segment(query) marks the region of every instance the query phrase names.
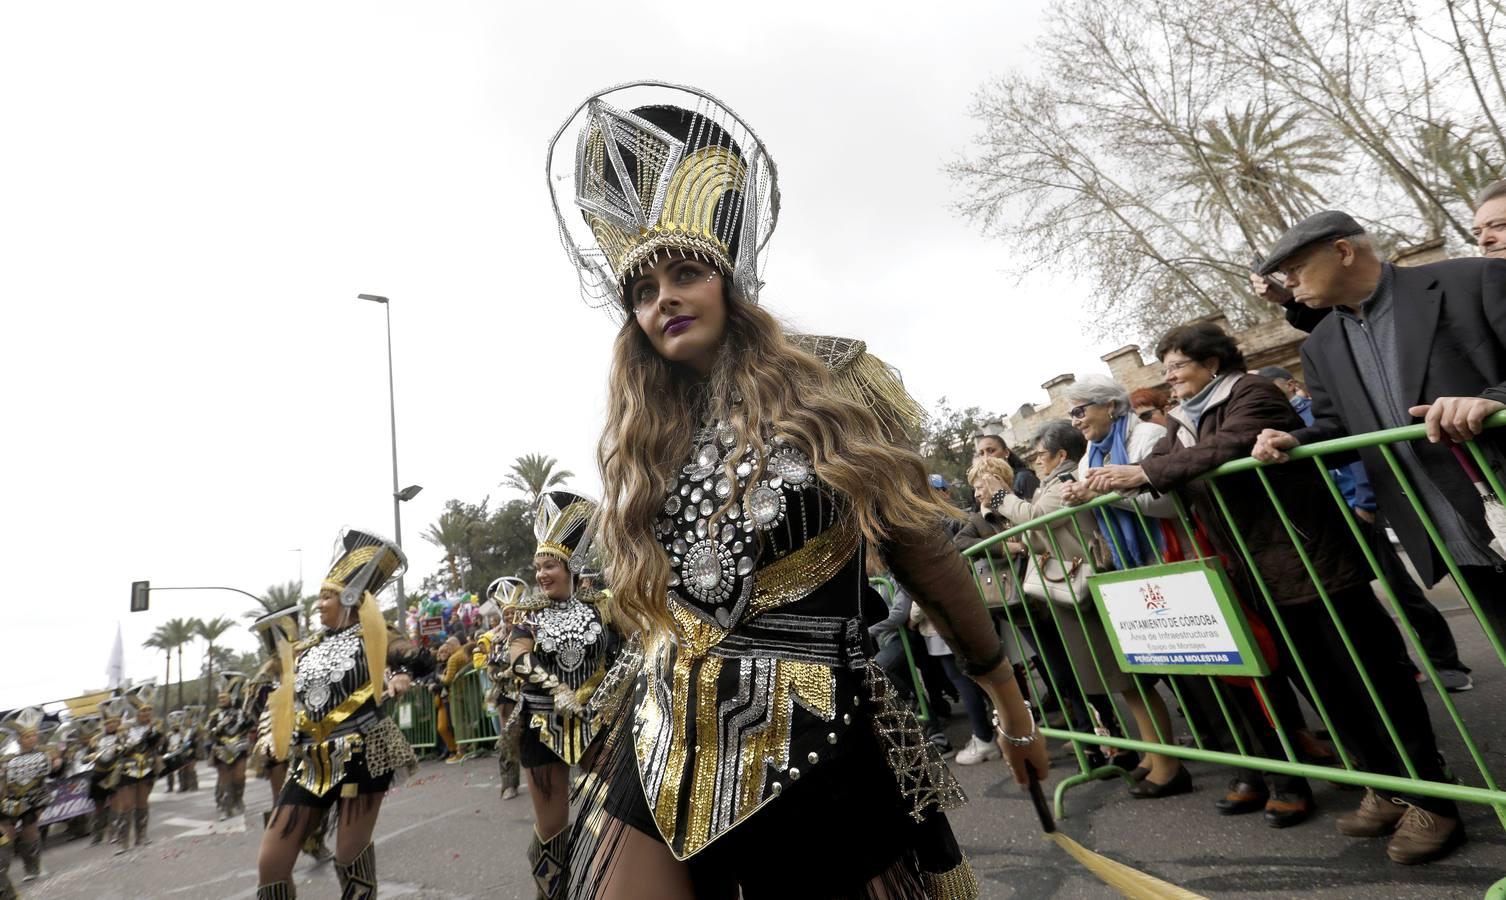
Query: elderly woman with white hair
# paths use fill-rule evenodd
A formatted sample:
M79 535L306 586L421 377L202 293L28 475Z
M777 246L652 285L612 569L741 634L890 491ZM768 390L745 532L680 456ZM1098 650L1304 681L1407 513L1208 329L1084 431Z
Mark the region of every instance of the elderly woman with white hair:
M1070 406L1069 419L1089 444L1078 466L1078 481L1065 487L1064 493L1068 502L1076 506L1099 495L1085 483L1089 470L1111 464L1135 464L1148 457L1166 434L1165 427L1134 416L1128 389L1106 376L1088 375L1067 387L1065 397ZM1097 511L1096 518L1112 552L1116 569L1126 569L1160 562L1160 530L1159 525L1143 527L1135 512L1136 506L1145 517L1168 518L1175 517L1175 506L1169 495L1156 495L1146 492L1129 499L1118 500Z

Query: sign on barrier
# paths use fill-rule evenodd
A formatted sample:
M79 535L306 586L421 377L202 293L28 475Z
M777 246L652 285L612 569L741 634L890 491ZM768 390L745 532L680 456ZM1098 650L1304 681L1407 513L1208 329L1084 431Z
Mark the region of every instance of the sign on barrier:
M1270 672L1248 625L1235 602L1227 574L1217 559L1201 559L1090 576L1089 583L1123 671L1160 674L1193 674L1265 676Z

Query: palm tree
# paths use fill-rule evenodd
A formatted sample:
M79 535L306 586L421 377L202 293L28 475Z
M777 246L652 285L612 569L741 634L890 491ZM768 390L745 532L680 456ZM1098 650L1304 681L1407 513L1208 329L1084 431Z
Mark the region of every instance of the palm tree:
M206 653L207 669L206 688L205 695L213 687L215 641L236 624L233 620L222 616L206 622L198 619L193 620L194 632L197 637L204 640L209 644Z
M450 585L452 589L459 589L461 581L457 559L467 544L470 534L472 522L465 514L457 509L451 508L442 513L437 523L429 526L422 536L424 540L444 550L450 574Z
M255 619L261 616L302 602L302 583L298 581L290 581L284 584L279 584L268 587L263 595L257 598L260 606L249 610L242 614L244 618Z
M178 664L178 707L184 706L183 681L183 647L191 642L195 637L195 619L174 618L169 620L163 627L166 631L170 643L177 654Z
M302 628L301 635L308 636L312 634L313 624L319 598L318 594L308 595L299 600Z
M166 695L170 681L171 665L174 646L166 625L165 624L158 627L148 639L143 642L143 647L163 651L165 656L165 672L163 684L164 695ZM169 702L166 696L164 696L164 702Z
M552 487L563 486L574 473L568 470L554 470L558 460L543 454L529 454L518 458L511 468L511 474L507 475L502 482L503 486L521 491L529 496L530 508L536 508L542 494Z

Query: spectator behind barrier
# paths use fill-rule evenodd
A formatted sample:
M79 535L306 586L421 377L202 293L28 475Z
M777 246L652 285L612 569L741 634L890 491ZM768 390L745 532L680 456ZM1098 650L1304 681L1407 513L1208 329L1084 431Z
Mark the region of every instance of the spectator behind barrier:
M1003 459L1015 473L1012 483L1012 488L1015 493L1027 500L1031 499L1039 485L1039 480L1029 466L1023 463L1019 454L1008 446L1004 439L1005 430L1002 422L992 421L983 425L974 437L975 454L973 458L987 457Z
M1506 260L1506 178L1491 183L1481 190L1476 199L1474 216L1471 230L1483 256Z
M1136 463L1148 457L1166 434L1166 428L1133 416L1129 392L1122 386L1103 375L1089 375L1069 386L1066 391L1070 420L1087 442L1088 448L1077 466L1079 482L1063 484L1062 491L1068 503L1075 506L1099 496L1086 482L1091 470L1106 465ZM1175 507L1169 498L1143 492L1095 511L1095 518L1108 544L1116 569L1126 569L1159 563L1164 544L1159 523L1147 521L1143 524L1134 512L1137 506L1145 516L1170 518L1175 516Z
M1148 707L1131 678L1120 669L1104 631L1100 614L1086 609L1080 618L1072 607L1056 604L1054 611L1044 600L1028 599L1043 657L1051 670L1059 670L1061 654L1046 642L1057 636L1071 667L1071 672L1053 672L1058 690L1074 686L1074 672L1090 702L1101 711L1105 726L1113 720L1106 703L1093 703L1094 697L1112 691L1119 693L1134 715L1139 739L1157 743L1159 733L1171 737L1170 719L1160 695L1147 691ZM1033 501L1025 501L986 474L982 480L990 510L1016 526L1067 507L1065 487L1074 481L1077 467L1087 448L1083 436L1067 421L1057 420L1046 423L1037 434L1033 466L1042 483ZM1083 512L1026 533L1026 543L1038 560L1043 553L1058 559L1064 569L1088 567L1089 547L1084 547L1077 534L1097 537L1092 513ZM1174 757L1148 753L1143 766L1135 768L1136 783L1129 793L1141 799L1158 799L1192 791L1191 775ZM1078 604L1092 605L1092 595L1085 592ZM1038 568L1032 567L1025 578L1039 579Z
M1193 480L1226 462L1246 456L1263 430L1290 431L1302 422L1283 394L1269 380L1250 374L1235 341L1214 324L1201 323L1175 328L1156 347L1168 382L1181 401L1168 436L1141 465L1107 466L1090 474L1091 486L1100 491L1145 488L1183 493L1227 562L1249 610L1267 588L1308 676L1297 683L1308 694L1315 686L1341 743L1370 771L1405 777L1406 769L1398 755L1335 626L1256 473L1246 472L1217 479L1226 507L1238 514L1238 525L1261 581L1245 566L1233 565L1241 553L1206 483ZM1369 587L1370 572L1338 511L1330 502L1313 502L1327 493L1317 469L1304 465L1266 469L1274 495L1279 498L1339 621L1354 639L1354 647L1419 776L1430 781L1448 782L1424 703L1398 630ZM1406 864L1427 862L1449 853L1465 837L1454 802L1416 796L1388 796L1368 791L1359 809L1336 820L1341 833L1358 837L1392 835L1386 851L1392 860ZM1296 803L1308 794L1305 783L1272 777L1275 794ZM1250 692L1242 690L1246 718L1261 714L1249 706ZM1262 746L1263 755L1279 757L1280 747ZM1291 661L1282 657L1276 667L1293 672Z
M1152 423L1165 428L1167 424L1167 410L1172 406L1170 397L1163 390L1150 388L1141 388L1132 392L1129 396L1132 412L1140 421Z

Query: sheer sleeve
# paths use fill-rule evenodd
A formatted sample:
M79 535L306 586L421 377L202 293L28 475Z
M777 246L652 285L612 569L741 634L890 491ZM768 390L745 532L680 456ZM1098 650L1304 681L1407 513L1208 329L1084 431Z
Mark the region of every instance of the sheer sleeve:
M894 533L883 548L883 555L895 576L925 613L952 650L968 675L980 676L992 671L1005 661L1005 654L992 620L980 598L968 566L943 529L939 525L928 529Z

